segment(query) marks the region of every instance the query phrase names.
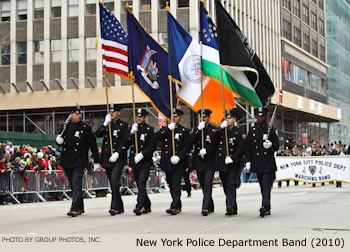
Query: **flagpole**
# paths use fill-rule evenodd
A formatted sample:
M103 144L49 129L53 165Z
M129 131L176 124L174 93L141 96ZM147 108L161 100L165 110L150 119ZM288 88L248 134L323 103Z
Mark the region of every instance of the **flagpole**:
M226 108L225 103L224 89L223 78L222 69L220 65L221 82L222 91L223 107L224 116L224 120L226 120L226 116L225 109ZM228 142L227 129L226 127L225 130L225 136L226 148L226 152L228 158L229 155Z
M106 98L107 108L107 114L109 114L110 113L109 104L108 92L108 88L110 85L106 77L106 75L104 75L105 87ZM112 139L111 128L111 124L109 121L108 125L109 135L109 139L110 145L111 157L113 154L113 148Z
M169 81L170 97L170 101L171 105L170 103L171 111L171 122L173 122L173 102L172 81L172 77L173 76L169 75ZM170 131L172 132L172 144L173 156L175 156L175 149L174 134L174 130Z
M131 80L130 78L132 89L132 97L133 111L133 115L134 125L136 122L136 116L135 105L134 88L134 76L132 71L131 73L131 77L130 75ZM138 141L137 130L134 134L135 142L135 149L137 155L138 153L138 143L137 139Z
M203 75L201 70L201 121L203 121ZM201 136L202 150L204 147L204 129L202 129L201 132ZM201 54L201 59L202 57L202 41L200 42ZM204 156L201 157L204 159Z

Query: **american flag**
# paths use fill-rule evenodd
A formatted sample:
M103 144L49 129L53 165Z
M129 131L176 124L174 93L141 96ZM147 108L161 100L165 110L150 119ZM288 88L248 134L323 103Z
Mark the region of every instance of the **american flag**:
M100 22L102 43L103 65L104 69L108 72L117 74L125 78L129 78L128 75L128 35L121 24L110 11L106 8L100 2Z

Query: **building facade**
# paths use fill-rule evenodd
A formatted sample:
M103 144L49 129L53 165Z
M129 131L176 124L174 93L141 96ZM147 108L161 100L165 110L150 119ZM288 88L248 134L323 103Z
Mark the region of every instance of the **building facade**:
M95 128L102 122L105 112L105 85L99 33L99 15L97 0L0 0L0 43L1 51L0 74L0 131L16 131L55 134L67 115L66 107L74 105L78 102L84 107L84 116ZM300 140L304 123L311 129L309 118L313 116L317 119L314 128L319 127L323 121L328 126L327 122L337 120L333 107L326 105L326 96L322 88L327 87L326 75L328 66L325 62L326 54L324 47L326 39L317 26L316 36L312 28L311 12L316 11L318 24L320 19L325 20L322 8L310 1L299 1L309 6L310 22L305 28L301 19L298 25L299 29L317 43L317 54L311 49L305 50L283 36L283 20L287 18L294 28L294 13L283 5L285 1L275 0L222 0L221 2L234 19L245 35L261 60L275 86L283 95L282 103L277 92L271 102L279 105L276 127L290 133L295 141ZM166 2L169 2L171 12L195 39L199 39L199 0L104 0L105 6L110 9L126 28L126 15L124 6L127 2L135 15L145 27L160 44L167 46ZM127 108L122 114L123 119L132 123L131 98L131 84L115 75L106 75L109 85L110 102L122 104ZM304 88L307 84L286 80L282 67L288 59L303 69L310 72L316 91L311 85ZM151 107L146 98L136 91L136 102L138 107L148 107L152 115L149 123L156 127L160 123L158 115ZM215 21L214 0L205 0L206 7ZM190 110L184 106L186 113L184 123L189 128L194 120L190 115ZM317 102L316 109L306 108L311 101ZM304 91L293 91L301 87ZM295 103L299 96L303 99Z
M341 121L338 123L334 123L330 125L330 141L341 140L343 144L350 144L350 0L334 1L326 0L327 39L328 61L329 66L328 75L328 86L329 104L330 104L341 109Z
M286 111L281 113L282 129L286 134L287 139L293 142L307 144L314 140L322 144L329 141L329 123L335 119L339 120L339 111L333 109L333 118L323 112L328 103L328 82L327 75L328 71L327 56L326 20L325 5L324 0L281 0L281 48L282 56L281 60L282 64L282 89L284 93L288 93L293 95L297 101L296 109L308 110L308 113L295 113L292 111Z

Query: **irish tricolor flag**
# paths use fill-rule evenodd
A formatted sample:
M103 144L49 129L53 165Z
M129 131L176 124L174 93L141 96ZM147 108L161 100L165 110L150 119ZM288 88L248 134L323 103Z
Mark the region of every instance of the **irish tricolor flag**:
M219 49L216 37L217 37L216 28L211 19L207 11L204 6L203 2L201 0L200 5L200 29L202 45L202 56L201 67L204 74L211 77L215 79L219 82L221 82L220 63L220 58ZM225 88L230 90L245 101L251 105L255 107L262 106L261 102L255 90L248 79L243 70L252 70L247 68L242 67L238 67L234 68L230 66L226 66L226 64L221 64L222 71L222 77ZM227 43L231 43L229 40Z
M196 112L201 109L201 48L198 42L193 39L192 37L180 23L168 12L168 34L169 66L169 75L172 77L173 81L179 83L181 86L177 94L178 98ZM223 102L220 82L208 76L203 76L203 107L212 110L211 121L216 124L219 124L224 117L223 108ZM235 102L233 94L229 88L225 88L225 103L226 109L231 109L235 106ZM216 74L220 76L220 68Z

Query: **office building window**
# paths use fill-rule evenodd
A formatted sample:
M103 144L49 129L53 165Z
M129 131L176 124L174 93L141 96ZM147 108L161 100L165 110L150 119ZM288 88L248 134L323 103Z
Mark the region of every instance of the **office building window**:
M313 28L316 32L317 30L317 17L315 13L311 12L312 20L311 18L312 24L312 30Z
M309 11L307 6L305 5L303 5L303 21L307 24L309 25Z
M140 3L140 11L151 11L151 0L141 0Z
M303 49L307 51L308 52L310 52L310 38L307 34L303 34Z
M79 0L68 0L68 15L69 17L73 17L78 16L79 12Z
M323 0L319 0L319 8L322 10L324 10L324 5Z
M286 21L288 20L283 20L283 36L288 39L291 40L291 26L290 22Z
M57 18L61 17L61 0L51 0L51 18Z
M188 8L189 6L189 0L178 0L178 8Z
M10 22L11 3L10 0L5 0L0 2L0 11L1 21L4 22Z
M312 41L312 55L315 55L313 56L318 57L318 45L317 41L313 40Z
M73 38L75 39L68 39L68 61L78 61L79 59L79 39L77 38Z
M290 0L283 0L283 7L289 10L291 10Z
M86 60L95 60L96 58L96 46L95 48L96 42L96 37L89 37L87 38L86 39Z
M25 0L17 0L17 10L18 20L27 20L27 1Z
M34 19L43 19L44 17L44 0L35 0L34 3Z
M3 45L1 48L1 65L10 65L10 45Z
M132 12L133 6L133 1L131 0L122 0L121 3L121 12L124 13L126 12L126 7L125 9L126 2L129 6L129 8Z
M96 15L96 1L94 0L86 0L86 9L85 7L86 14L87 16L92 15Z
M325 61L325 47L321 45L320 46L320 59L323 61Z
M34 41L34 63L36 64L40 64L44 63L44 41Z
M18 42L17 45L17 63L20 64L26 64L27 62L27 43L25 42Z
M300 18L300 0L294 0L293 11L294 15L295 15Z
M294 43L300 47L301 47L301 30L296 27L294 27Z
M104 6L109 10L110 10L111 13L114 13L114 0L104 0L106 1L102 1L104 2ZM122 6L123 8L125 7L123 6Z
M61 40L51 40L50 51L51 49L51 62L60 62L61 60Z
M166 7L166 3L168 2L170 8L170 1L166 0L159 0L159 8L161 9L165 9Z
M319 31L320 35L324 36L325 35L324 32L324 21L321 19L319 19Z

